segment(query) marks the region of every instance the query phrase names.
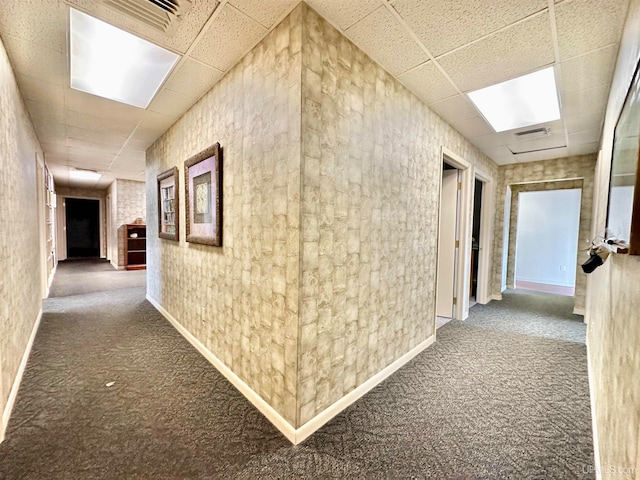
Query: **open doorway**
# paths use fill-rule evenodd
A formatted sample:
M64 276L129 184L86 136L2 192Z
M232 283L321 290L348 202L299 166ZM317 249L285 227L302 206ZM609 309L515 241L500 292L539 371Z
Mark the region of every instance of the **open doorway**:
M67 258L98 258L100 255L100 227L99 200L72 198L65 199L66 207L66 232Z
M478 289L479 271L480 253L481 231L482 209L483 182L476 178L474 184L474 198L472 228L471 255L470 275L471 277L470 282L469 301L470 309L476 302Z
M456 268L458 236L459 197L459 170L446 162L443 163L438 238L437 279L436 300L436 327L438 328L446 323L454 317Z
M581 189L564 189L558 190L519 192L518 203L514 282L517 288L569 296L574 296L576 277L576 262L580 221Z

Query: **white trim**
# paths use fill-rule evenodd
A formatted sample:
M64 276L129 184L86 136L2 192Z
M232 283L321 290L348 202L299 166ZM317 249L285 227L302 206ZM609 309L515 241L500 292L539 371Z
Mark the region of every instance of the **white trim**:
M370 391L428 347L434 343L436 336L434 334L376 374L368 380L311 419L296 431L296 443L300 443L349 406Z
M575 307L572 313L578 315L584 316L585 314L585 310L586 309L582 308Z
M589 382L590 401L592 424L592 430L594 454L594 467L597 480L602 480L602 475L600 453L598 437L596 409L595 402L595 394L593 380L592 366L589 345L589 340L587 335L586 345L587 349L588 382Z
M507 289L514 290L512 289L516 289L516 285L514 284L510 284L512 285L507 285Z
M57 263L56 263L53 268L51 272L50 276L48 280L46 292L46 297L44 298L49 298L50 291L57 269Z
M475 177L484 184L481 197L480 230L478 262L478 282L476 294L476 303L485 304L491 300L491 254L493 246L493 224L495 207L494 203L495 191L495 183L491 177L483 171L475 169Z
M296 429L286 420L257 393L222 362L156 301L147 295L147 299L176 329L188 341L223 375L294 445L300 443L345 409L367 393L415 357L435 341L435 334L424 341L353 390L300 427Z
M21 361L4 410L2 416L2 421L0 425L0 444L5 438L6 430L22 379L28 360L35 338L38 329L42 318L42 309L40 309L21 360Z
M491 295L491 300L500 301L502 300L502 294L495 294Z

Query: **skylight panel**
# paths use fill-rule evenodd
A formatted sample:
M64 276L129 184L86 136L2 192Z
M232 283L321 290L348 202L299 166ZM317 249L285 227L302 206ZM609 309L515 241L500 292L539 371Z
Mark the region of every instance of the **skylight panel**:
M70 15L71 88L141 108L147 107L180 57L176 54L77 10L71 8Z
M560 112L554 72L552 66L542 70L491 86L468 93L468 96L496 132L500 132L560 119Z

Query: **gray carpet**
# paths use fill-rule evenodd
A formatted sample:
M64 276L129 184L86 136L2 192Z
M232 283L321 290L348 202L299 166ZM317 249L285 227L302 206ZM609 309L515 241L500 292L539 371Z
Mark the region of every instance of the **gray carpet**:
M551 479L592 478L593 456L583 323L571 314L570 299L545 295L506 293L503 302L474 307L467 322L452 321L440 329L435 344L300 445L294 447L144 300L144 272L115 272L108 265L76 262L59 265L53 291L56 295L45 302L45 311L4 441L0 446L0 479L78 479L359 478Z

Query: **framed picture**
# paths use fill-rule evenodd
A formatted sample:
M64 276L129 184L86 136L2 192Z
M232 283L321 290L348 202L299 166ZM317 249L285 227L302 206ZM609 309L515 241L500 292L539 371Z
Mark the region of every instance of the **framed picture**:
M179 206L178 183L178 168L174 167L157 176L158 215L159 237L175 241L179 241Z
M640 169L640 143L639 139L640 129L640 62L636 69L629 89L615 128L614 135L607 220L607 227L611 235L629 243L629 254L634 255L640 255L640 193L639 189Z
M221 188L222 180L222 150L218 142L210 147L188 159L185 163L186 219L186 233L188 242L218 246L222 246L222 192Z

